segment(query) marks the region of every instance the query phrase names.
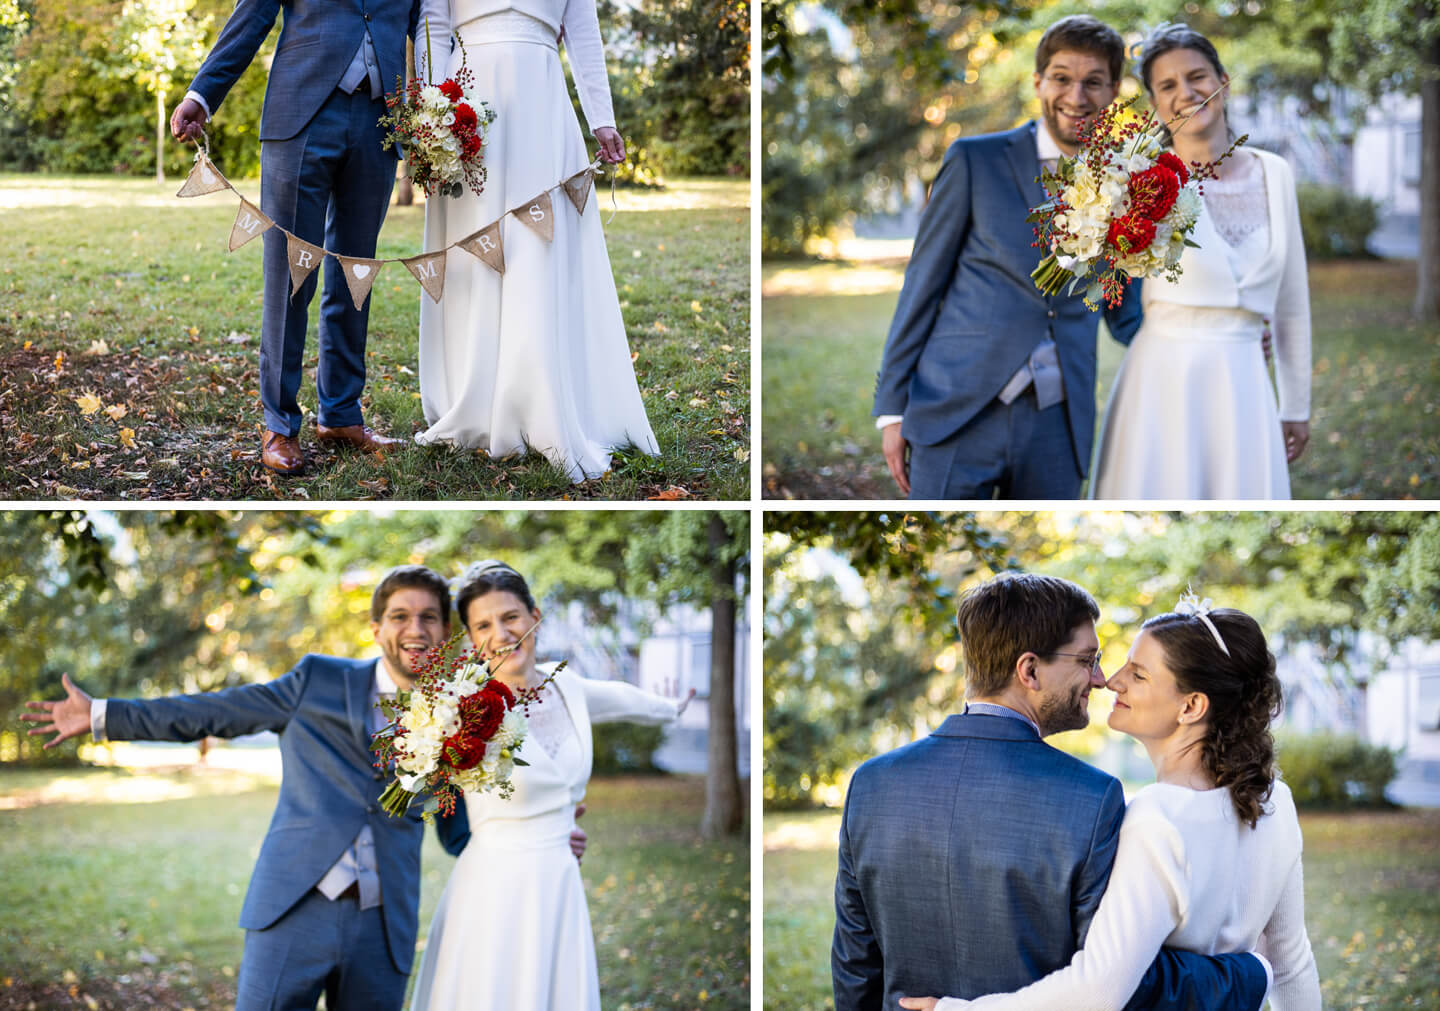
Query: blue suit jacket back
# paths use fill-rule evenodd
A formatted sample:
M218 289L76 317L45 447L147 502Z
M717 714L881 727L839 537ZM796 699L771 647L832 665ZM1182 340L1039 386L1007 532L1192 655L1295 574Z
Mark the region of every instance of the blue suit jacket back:
M367 718L376 663L310 654L284 675L268 683L241 685L218 692L147 700L109 700L105 728L110 739L190 741L208 736L233 737L268 730L278 733L284 769L279 798L242 907L240 926L258 931L272 926L325 875L368 822L373 832L388 944L396 969L407 974L413 962L418 926L420 855L424 824L416 812L395 819L381 811L377 801L388 779L373 767ZM447 852L458 855L470 836L463 805L458 805L454 816L436 819L437 832Z
M286 140L298 134L338 85L369 28L383 86L389 91L405 73L405 40L415 32L419 8L418 0L239 0L190 87L203 96L213 114L254 57L283 7L285 14L269 77L260 126L259 140Z
M1116 852L1125 803L1120 783L1105 773L1044 743L1028 724L1010 717L973 714L951 717L931 736L864 763L852 779L841 826L832 965L836 1011L893 1009L901 996L950 996L966 998L1015 990L1067 964L1083 941L1107 883ZM1249 954L1214 957L1167 951L1153 963L1127 1008L1256 1011L1267 984L1262 966Z
M1033 121L1011 131L958 140L948 149L920 224L883 355L874 402L875 415L904 415L903 435L911 442L934 446L956 433L991 402L1047 334L1057 345L1074 450L1081 473L1088 472L1095 417L1097 313L1086 309L1080 295L1048 297L1038 293L1029 275L1042 258L1027 219L1030 208L1044 202ZM1112 335L1125 344L1133 338L1141 319L1138 282L1132 282L1120 308L1104 311Z

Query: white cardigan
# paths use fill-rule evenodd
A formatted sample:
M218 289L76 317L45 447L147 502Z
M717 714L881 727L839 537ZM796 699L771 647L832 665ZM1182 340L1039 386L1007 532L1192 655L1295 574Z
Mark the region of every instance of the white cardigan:
M1114 1011L1125 1006L1161 946L1208 954L1257 950L1274 966L1271 1006L1278 1011L1320 1011L1321 998L1317 971L1304 922L1302 839L1292 796L1284 782L1276 781L1268 812L1253 829L1238 820L1227 789L1196 791L1166 784L1152 784L1138 793L1127 808L1112 873L1083 946L1068 966L1015 993L961 1001L941 1000L937 1011L968 1009L1031 1011Z
M1265 257L1238 283L1228 264L1225 239L1219 234L1207 209L1201 212L1192 237L1201 248L1186 248L1181 259L1182 274L1178 282L1147 278L1141 289L1142 306L1160 302L1197 307L1240 308L1271 319L1281 420L1301 421L1309 419L1311 382L1311 324L1306 261L1294 179L1290 166L1282 157L1260 149L1241 148L1259 157L1264 174L1269 223L1269 245Z
M519 12L547 25L558 37L563 27L565 46L587 124L592 133L599 127L615 127L612 99L605 64L605 53L598 20L596 0L448 0L426 0L431 5L423 10L431 17L429 24L430 43L437 69L433 77L436 83L449 62L453 46L452 32L479 18L509 11ZM416 44L417 78L431 80L425 62L423 44ZM425 31L423 22L417 29L417 37L423 40Z

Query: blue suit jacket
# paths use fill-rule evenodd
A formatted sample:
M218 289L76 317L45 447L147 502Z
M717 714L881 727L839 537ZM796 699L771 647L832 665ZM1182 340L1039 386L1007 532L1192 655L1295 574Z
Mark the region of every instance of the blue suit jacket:
M189 88L204 96L212 115L255 56L283 6L285 14L268 82L259 135L260 141L288 139L297 135L338 85L369 28L383 84L388 91L405 72L405 40L415 32L419 9L418 0L239 0Z
M1125 802L1118 780L1044 743L1026 723L1005 717L974 714L950 717L933 735L863 764L852 779L841 826L832 965L836 1010L896 1008L900 996L952 996L966 998L1014 990L1066 965L1083 941L1107 882L1116 851ZM1250 954L1207 957L1169 951L1150 968L1129 1007L1256 1011L1265 993L1265 971Z
M377 801L387 779L374 767L366 719L377 660L360 661L310 654L284 675L268 683L240 685L220 692L143 700L108 700L105 731L111 739L189 741L209 736L232 737L268 730L278 733L284 770L279 798L242 907L240 926L258 931L272 926L325 875L368 822L373 832L387 939L396 970L408 974L413 963L418 924L420 855L424 824L417 812L398 819L381 812ZM446 851L457 856L470 836L463 804L451 818L436 817L437 832Z
M1046 201L1040 182L1034 120L1012 131L958 140L948 149L923 214L884 351L874 399L874 415L904 415L902 433L909 442L933 446L955 434L993 400L1047 334L1057 343L1075 458L1082 474L1088 472L1095 420L1096 348L1098 314L1087 309L1079 295L1046 297L1037 292L1029 275L1042 257L1027 219L1029 209ZM1119 309L1104 310L1111 334L1127 345L1139 327L1141 316L1138 282L1133 281Z

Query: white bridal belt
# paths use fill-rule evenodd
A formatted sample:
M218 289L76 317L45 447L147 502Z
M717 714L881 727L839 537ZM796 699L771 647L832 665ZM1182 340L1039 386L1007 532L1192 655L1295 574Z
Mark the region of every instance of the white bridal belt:
M1248 310L1232 307L1196 307L1156 301L1144 306L1143 330L1165 335L1165 339L1179 339L1191 341L1236 342L1260 342L1264 326L1263 317Z
M518 10L506 9L472 19L457 25L456 29L466 45L480 45L493 43L516 42L542 45L558 51L557 37L559 32L542 21Z
M471 825L472 839L493 847L504 848L535 849L551 846L568 847L570 834L575 824L573 816L574 804L558 810L520 819L488 819Z

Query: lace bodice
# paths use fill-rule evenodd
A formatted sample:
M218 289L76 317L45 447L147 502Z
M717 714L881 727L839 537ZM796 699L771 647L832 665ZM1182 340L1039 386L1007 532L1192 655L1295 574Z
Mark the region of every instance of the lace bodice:
M1268 243L1270 225L1263 167L1259 159L1246 151L1236 155L1228 178L1208 180L1203 185L1205 204L1218 232L1231 247L1258 247L1262 252Z
M556 758L562 747L577 737L573 721L561 694L548 685L528 707L527 719L529 732L552 758Z

